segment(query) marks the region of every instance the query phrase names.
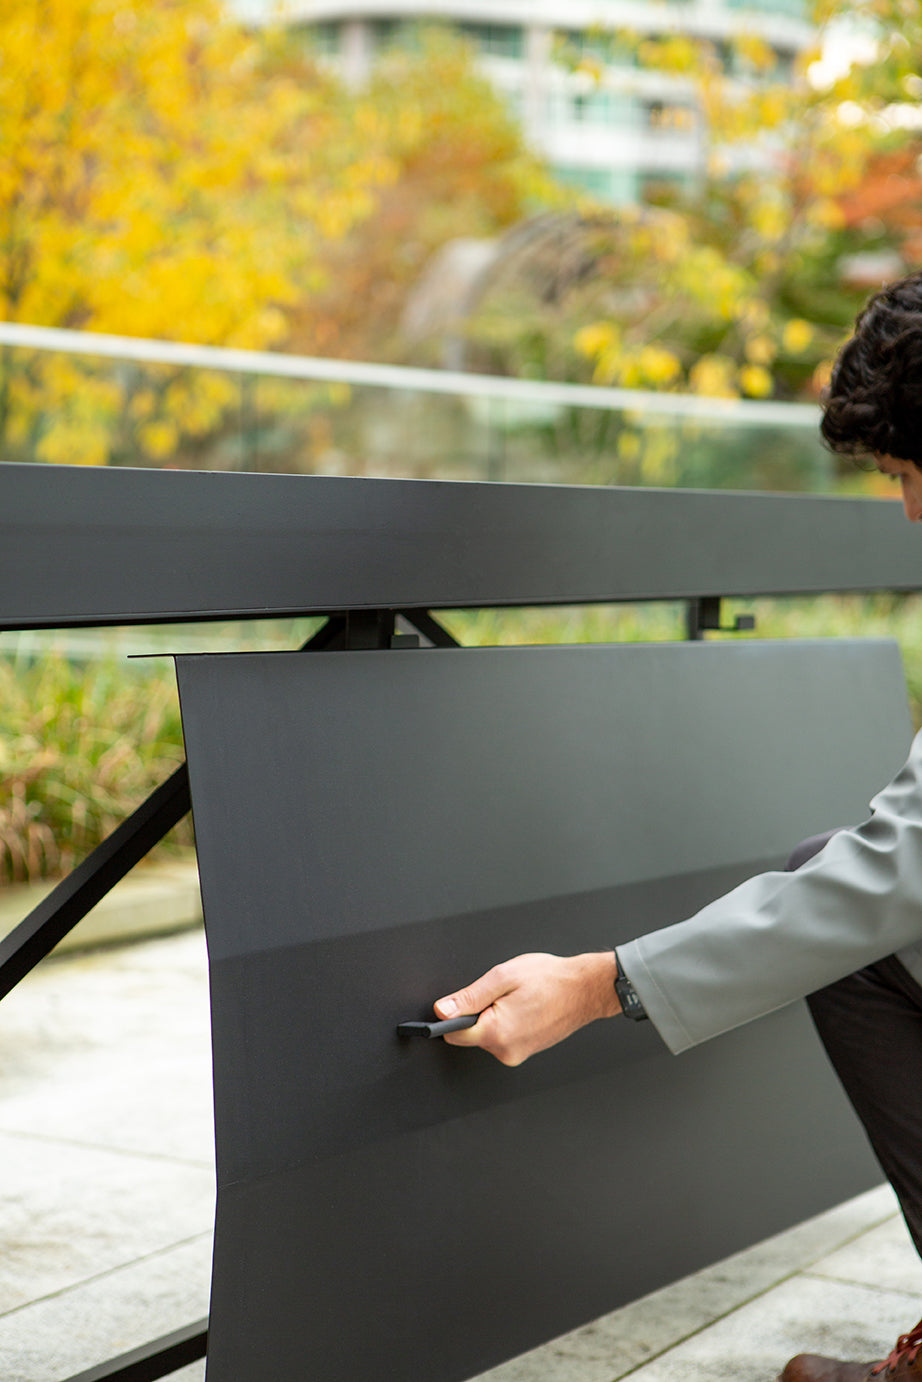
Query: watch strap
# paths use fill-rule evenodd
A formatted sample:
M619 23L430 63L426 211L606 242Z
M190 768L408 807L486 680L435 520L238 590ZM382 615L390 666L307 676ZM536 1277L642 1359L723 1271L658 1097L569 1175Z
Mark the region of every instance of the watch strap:
M622 1012L625 1016L634 1021L648 1020L648 1016L641 1000L628 977L624 972L616 950L615 956L617 976L614 982L615 992L621 1005Z

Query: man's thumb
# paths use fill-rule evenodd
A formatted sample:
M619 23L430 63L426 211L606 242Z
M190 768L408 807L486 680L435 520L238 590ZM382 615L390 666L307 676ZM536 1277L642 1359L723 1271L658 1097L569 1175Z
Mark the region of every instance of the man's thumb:
M469 986L437 1000L434 1005L435 1010L441 1019L463 1014L480 1013L494 1002L506 990L494 968Z

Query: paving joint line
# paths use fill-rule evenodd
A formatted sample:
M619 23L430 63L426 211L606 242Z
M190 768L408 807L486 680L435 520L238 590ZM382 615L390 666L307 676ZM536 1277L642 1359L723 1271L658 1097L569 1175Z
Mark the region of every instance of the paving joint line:
M5 1127L0 1122L0 1137L7 1136L25 1141L31 1140L45 1143L77 1148L89 1151L110 1153L115 1155L132 1157L141 1160L164 1162L174 1165L214 1171L215 1167L214 1159L193 1159L162 1152L152 1152L131 1148L114 1146L74 1138Z
M213 1239L213 1230L206 1230L156 1249L87 1277L63 1287L22 1303L7 1310L0 1310L0 1319L6 1319L40 1304L63 1298L87 1287L98 1283L134 1267L156 1260L180 1249L193 1246L200 1242Z
M808 1276L815 1280L850 1286L855 1286L866 1289L880 1295L891 1295L897 1297L906 1296L914 1301L918 1301L918 1291L901 1289L897 1287L884 1286L865 1280L859 1280L848 1277L835 1276L815 1270L809 1269L803 1271L800 1275Z
M812 1271L813 1266L831 1253L838 1251L899 1215L895 1213L889 1213L881 1219L857 1231L821 1253L807 1265L798 1267L784 1273L768 1285L756 1291L727 1309L716 1313L713 1317L688 1331L658 1350L651 1353L648 1358L613 1376L612 1382L621 1382L651 1363L664 1357L680 1345L695 1337L773 1291L786 1282L800 1276L812 1276L820 1280L837 1280ZM895 1290L885 1292L897 1296L904 1293Z

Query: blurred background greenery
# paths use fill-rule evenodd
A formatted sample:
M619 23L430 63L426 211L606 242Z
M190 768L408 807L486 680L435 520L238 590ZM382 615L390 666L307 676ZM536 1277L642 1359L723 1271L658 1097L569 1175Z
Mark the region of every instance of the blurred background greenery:
M127 659L125 647L62 646L53 635L0 636L0 886L57 877L76 864L184 760L181 727L171 658ZM914 726L922 729L922 595L837 596L727 602L726 616L751 612L757 623L754 632L708 637L783 638L873 637L897 639L902 653ZM440 621L465 646L596 643L679 640L685 637L685 605L653 603L647 605L453 611L440 614ZM266 626L160 630L146 635L147 647L297 648L321 621L299 620ZM188 850L194 841L189 817L153 852L152 859Z

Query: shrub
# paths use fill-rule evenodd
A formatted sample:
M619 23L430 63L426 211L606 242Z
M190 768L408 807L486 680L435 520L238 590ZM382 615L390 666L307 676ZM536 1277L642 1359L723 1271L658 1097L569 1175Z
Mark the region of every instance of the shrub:
M67 873L183 761L180 717L172 673L113 661L76 664L59 654L32 661L0 662L0 883L24 882ZM172 834L172 845L192 843L191 824L186 820Z
M172 669L149 663L73 662L59 654L37 660L0 661L0 885L57 876L70 870L183 761L182 730ZM756 637L896 637L902 649L911 706L917 729L922 723L922 595L810 597L783 601L728 601L727 616L747 608L757 615ZM465 644L620 642L679 639L684 636L684 608L681 603L516 610L450 611L438 617ZM191 819L187 818L169 837L169 847L192 845Z

